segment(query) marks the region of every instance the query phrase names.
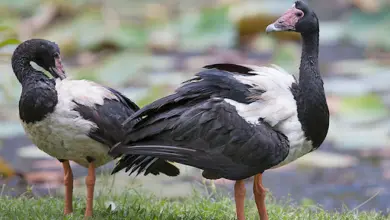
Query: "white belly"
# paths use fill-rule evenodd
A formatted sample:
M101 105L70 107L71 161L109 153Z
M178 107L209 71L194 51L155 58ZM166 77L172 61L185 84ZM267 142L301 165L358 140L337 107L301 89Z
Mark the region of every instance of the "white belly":
M296 115L293 116L286 120L275 127L278 130L282 131L288 137L290 146L289 152L287 156L282 162L272 168L282 167L280 166L282 166L292 162L301 157L312 151L313 147L311 141L307 141L301 128L301 125Z
M114 159L108 155L109 147L95 141L87 136L90 131L97 128L95 123L84 119L78 112L74 110L76 106L75 102L91 108L104 103L104 99L118 99L108 89L90 81L82 80L56 79L56 90L58 94L58 102L55 108L54 112L50 113L45 119L39 122L27 124L22 122L26 132L30 137L32 141L38 148L57 159L72 160L83 166L88 166L87 156L95 159L94 163L96 167L103 165Z
M310 152L313 148L311 142L307 141L304 141L304 142L297 145L291 145L290 148L288 155L282 162L275 166L271 168L271 169L280 167L290 163L303 156Z
M96 167L103 165L114 159L108 155L108 147L88 137L87 135L93 124L90 122L79 117L65 117L67 116L71 116L71 114L66 114L61 117L55 112L39 122L27 124L22 122L24 128L34 144L41 150L58 159L71 160L85 167L88 167L88 162L86 159L87 156L91 157L95 159L94 163Z

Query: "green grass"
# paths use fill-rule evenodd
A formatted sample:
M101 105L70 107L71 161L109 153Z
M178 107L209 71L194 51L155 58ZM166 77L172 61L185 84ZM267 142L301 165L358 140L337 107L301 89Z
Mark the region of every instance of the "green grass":
M208 198L195 193L190 198L169 200L170 199L161 199L151 195L139 194L134 190L130 190L119 195L111 195L107 192L100 192L96 197L94 205L94 219L130 219L134 220L141 219L170 219L174 220L179 219L192 220L199 219L205 219L209 220L216 219L226 220L231 219L235 219L235 209L234 202L230 198L222 196L213 196ZM63 209L63 202L62 198L48 197L32 199L25 196L17 198L0 197L0 219L35 219L39 220L54 219L83 219L83 214L85 207L85 202L83 197L74 198L73 206L74 210L74 214L70 216L64 217L62 213ZM345 211L341 213L328 212L316 206L310 205L293 205L289 202L276 204L271 198L266 201L270 220L320 220L324 219L341 220L380 220L389 218L375 212L368 212ZM247 219L258 219L257 213L253 199L247 199L246 206L246 213ZM113 211L106 206L111 201L116 205L116 209Z

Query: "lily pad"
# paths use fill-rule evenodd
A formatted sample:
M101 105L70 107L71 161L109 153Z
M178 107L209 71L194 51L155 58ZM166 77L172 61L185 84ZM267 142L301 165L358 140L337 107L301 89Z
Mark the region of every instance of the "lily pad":
M26 146L19 148L17 153L18 155L19 156L23 158L51 158L49 159L53 158L47 154L39 149L34 145L29 145L27 146Z
M341 61L334 63L330 66L330 72L335 73L339 74L337 75L353 76L370 75L375 74L379 72L383 72L388 71L388 67L381 66L376 62L372 60L341 60Z
M327 138L328 141L332 141L335 147L343 149L351 149L349 150L358 149L371 149L387 147L390 142L390 138L388 134L390 126L390 121L385 121L381 123L376 123L371 125L357 126L353 124L342 121L338 118L333 118L331 121L329 130Z
M141 70L148 67L153 61L152 56L148 54L138 53L121 53L111 57L103 63L103 66L97 70L97 74L102 82L103 81L108 85L115 87L123 85L127 82L132 81L137 81L137 77L142 73Z
M383 103L381 99L378 95L372 94L369 94L358 97L347 97L343 99L342 104L342 111L355 111L358 109L370 111L380 111L386 108Z
M12 39L8 39L1 41L0 42L0 48L6 46L13 44L19 44L20 42L19 40L15 39L14 39L10 38Z
M389 108L390 108L390 91L386 93L381 96L382 99L384 104Z
M221 6L223 7L207 8L203 9L200 13L200 17L198 21L198 23L196 27L196 31L199 33L216 32L214 31L224 30L230 27L229 22L225 22L228 20L228 12L229 8L225 6Z
M339 42L340 40L344 38L344 29L345 31L344 23L337 21L331 22L327 21L329 22L321 22L320 25L321 34L320 39L320 44L331 44Z
M44 38L49 39L57 42L60 46L64 54L70 54L76 51L83 50L93 50L100 47L103 44L109 44L122 49L127 47L138 48L143 48L147 42L147 31L142 27L134 25L135 26L119 24L113 25L108 24L103 18L100 12L91 10L67 22L54 26L47 31L39 34Z
M292 6L293 2L291 1L277 0L269 1L249 0L232 6L229 11L229 19L234 22L236 22L242 18L259 14L261 14L278 17L282 15L286 10Z
M232 45L234 37L234 28L232 23L228 21L228 8L224 7L219 8L213 8L205 9L203 12L199 13L198 12L186 13L179 21L174 23L180 36L180 40L181 49L185 51L195 51L207 49L211 46L224 47L228 47Z
M128 87L130 88L121 89L117 90L119 91L124 95L135 102L138 103L148 95L149 89L150 88L144 87Z
M291 164L295 164L299 166L306 166L312 168L344 168L353 166L357 164L358 162L357 158L356 158L352 156L335 153L320 151L315 151L302 157L298 160L295 161Z
M149 87L147 94L141 99L137 99L140 100L136 103L141 107L142 107L166 95L170 92L172 92L164 86L160 85L157 85L150 88Z
M168 85L175 86L175 87L181 84L183 81L188 80L188 76L185 74L181 72L160 72L162 73L157 73L149 74L148 78L148 82L153 86L154 85Z
M32 11L40 5L40 0L2 0L0 7L1 8L5 7L4 8L9 10L13 10L26 13L27 12L32 13Z
M370 92L371 86L363 80L359 79L355 79L343 78L334 77L332 78L328 78L324 79L324 85L326 93L328 94L340 96L362 96Z
M389 7L382 7L381 10L375 13L365 13L357 9L353 10L347 18L345 29L346 36L354 41L359 43L363 45L384 47L390 50L390 39L388 38L388 34L390 31L390 26L388 25L389 19L390 21Z
M300 57L301 51L300 46L293 43L287 43L283 44L283 47L280 47L279 50L274 52L273 61L271 62L276 63L278 64L276 65L282 66L285 70L290 71L296 76L298 76L298 69L300 61Z
M357 123L361 124L370 123L389 117L389 111L386 107L382 100L378 95L372 94L368 94L363 96L355 97L343 97L340 104L339 112L337 112L337 116L345 123Z
M103 83L104 85L104 81L100 79L99 75L98 74L95 69L95 68L88 67L82 68L71 68L66 67L67 69L67 74L69 74L69 77L73 79L83 79L93 81L97 83Z
M371 91L381 93L390 91L390 69L387 71L377 72L377 74L368 76L365 76L360 79L360 81L369 86Z
M0 88L1 104L16 104L20 96L21 91L21 87L18 81L15 76L11 67L9 64L4 64L0 63L0 72L2 75L0 78Z

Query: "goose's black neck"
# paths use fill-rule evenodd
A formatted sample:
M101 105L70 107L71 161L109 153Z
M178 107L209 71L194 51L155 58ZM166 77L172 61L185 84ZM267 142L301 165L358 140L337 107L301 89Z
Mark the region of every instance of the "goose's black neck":
M297 102L298 116L299 119L302 124L302 128L307 138L312 141L314 148L318 148L326 137L329 124L329 113L324 90L322 79L320 75L318 60L319 48L319 31L308 33L302 33L302 38L303 42L300 68L299 85L291 89L296 90L300 92L295 92L294 95Z
M19 115L21 120L26 123L32 123L40 121L45 118L48 114L53 112L58 102L57 92L55 88L55 81L46 76L43 72L36 70L31 66L30 62L36 59L30 54L28 49L22 45L21 47L16 49L12 58L12 67L15 74L22 86L22 93L19 102Z
M20 83L22 83L29 79L38 78L45 76L42 72L38 71L32 67L30 63L33 59L27 56L17 56L17 54L15 54L12 58L12 67L17 78Z
M323 90L322 85L323 83L320 74L318 61L319 51L319 32L317 31L312 33L302 34L302 41L303 45L302 46L301 61L299 69L300 71L299 84L300 82L301 89L305 90L306 89L319 89L316 87L311 87L313 82L318 86L320 86Z

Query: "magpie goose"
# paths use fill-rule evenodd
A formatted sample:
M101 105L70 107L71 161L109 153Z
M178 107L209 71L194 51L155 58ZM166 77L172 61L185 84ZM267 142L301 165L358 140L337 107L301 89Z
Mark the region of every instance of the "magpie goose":
M156 101L139 110L126 121L124 127L128 129L126 138L109 152L114 156L124 154L114 170L115 172L125 167L132 172L141 171L153 165L153 161L144 163L127 154L151 156L192 166L203 169L202 175L209 179L225 178L236 181L234 189L237 215L238 219L244 219L244 202L245 192L244 179L254 176L253 192L261 220L268 219L264 200L266 192L262 183L262 174L265 170L282 166L320 147L327 134L329 125L329 113L318 63L319 41L319 22L315 13L304 2L298 1L276 21L266 28L266 32L279 31L295 31L301 34L303 41L299 81L278 66L265 67L230 64L215 64L207 66L193 78L185 83L172 94Z
M19 103L19 114L23 127L33 142L38 148L62 162L64 171L65 197L64 214L72 213L73 174L68 160L72 160L81 165L88 168L88 175L85 181L87 188L87 204L85 215L92 216L94 186L95 182L95 168L105 164L113 159L108 153L111 147L126 136L121 123L140 108L125 96L115 90L87 80L72 80L67 78L61 62L59 47L53 42L41 39L32 39L24 42L17 47L12 56L12 66L15 74L22 86L22 91ZM169 176L175 176L179 174L179 170L174 166L160 159L152 161L158 164L146 171L156 175L161 172ZM49 72L54 78L50 78L42 72L34 69L29 62L34 62ZM149 160L154 158L145 156L140 158Z

